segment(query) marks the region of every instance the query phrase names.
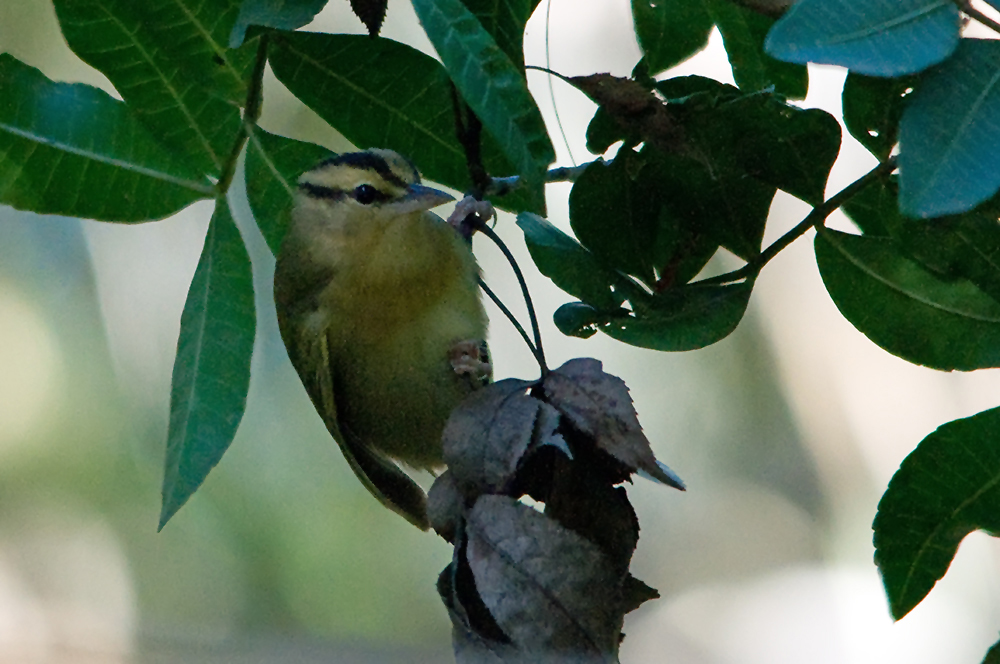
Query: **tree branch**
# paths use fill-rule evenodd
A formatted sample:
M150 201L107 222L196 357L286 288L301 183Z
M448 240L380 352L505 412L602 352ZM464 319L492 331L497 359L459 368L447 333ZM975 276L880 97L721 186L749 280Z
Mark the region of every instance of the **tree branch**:
M830 214L873 182L892 173L896 166L896 157L891 157L811 211L800 223L783 235L740 269L724 274L695 282L700 285L722 284L755 278L762 268L781 251L812 228L823 224Z

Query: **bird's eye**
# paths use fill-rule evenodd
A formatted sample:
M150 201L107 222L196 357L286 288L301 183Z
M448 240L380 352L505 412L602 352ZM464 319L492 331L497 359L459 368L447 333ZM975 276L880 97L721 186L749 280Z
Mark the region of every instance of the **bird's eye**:
M360 203L364 205L370 204L378 198L379 192L375 187L369 184L361 184L354 189L354 198Z

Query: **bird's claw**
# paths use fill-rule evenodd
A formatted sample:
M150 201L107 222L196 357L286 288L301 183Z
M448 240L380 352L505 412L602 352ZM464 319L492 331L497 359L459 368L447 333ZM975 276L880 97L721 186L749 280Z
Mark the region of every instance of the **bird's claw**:
M479 340L465 340L454 343L449 351L449 362L457 375L467 375L476 382L486 382L492 374L492 368L485 350L483 342Z
M466 196L456 204L455 208L446 221L464 237L471 238L473 229L472 224L467 222L469 215L475 215L480 223L484 224L496 218L496 211L490 202L485 200L478 200L471 196Z

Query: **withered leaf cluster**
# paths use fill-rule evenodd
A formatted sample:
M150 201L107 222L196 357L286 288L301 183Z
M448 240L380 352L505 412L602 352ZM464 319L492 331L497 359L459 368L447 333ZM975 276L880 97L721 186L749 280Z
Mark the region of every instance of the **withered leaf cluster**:
M681 490L685 486L671 470L657 461L642 431L624 381L603 371L600 361L585 358L571 360L536 383L508 378L476 392L453 412L444 433L444 456L449 468L435 482L429 494L428 515L435 530L454 545L453 561L441 574L437 587L452 617L457 662L616 662L624 615L659 594L629 574L628 567L638 540L638 522L622 485L636 471Z

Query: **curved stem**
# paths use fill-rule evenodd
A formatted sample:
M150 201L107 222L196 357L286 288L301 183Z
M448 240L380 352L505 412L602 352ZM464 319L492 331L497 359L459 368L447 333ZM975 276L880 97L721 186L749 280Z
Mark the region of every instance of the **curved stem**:
M519 283L527 309L534 339L533 345L528 339L522 327L514 321L516 326L528 344L539 365L542 377L546 376L549 371L545 360L540 330L534 306L524 277L514 257L501 239L494 230L481 221L474 226L475 230L481 232L497 245L511 266ZM513 321L513 315L501 304L502 311ZM498 299L487 290L488 295L499 304ZM480 279L480 285L485 287Z
M829 215L851 198L875 181L892 173L896 166L896 157L891 157L812 210L802 221L769 246L740 269L731 272L695 282L700 285L725 284L756 277L763 267L781 251L812 228L823 224Z

